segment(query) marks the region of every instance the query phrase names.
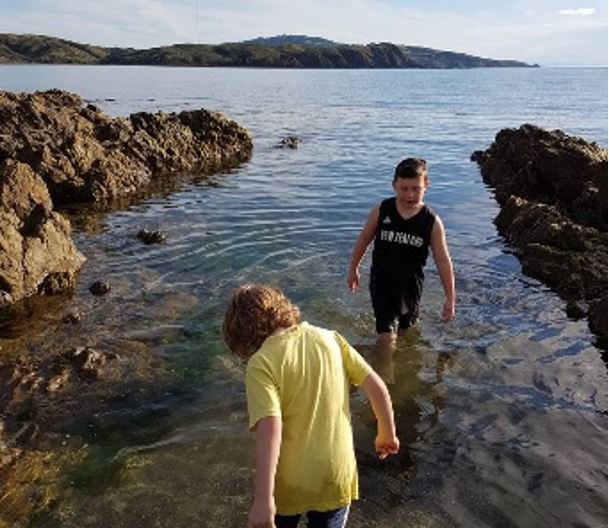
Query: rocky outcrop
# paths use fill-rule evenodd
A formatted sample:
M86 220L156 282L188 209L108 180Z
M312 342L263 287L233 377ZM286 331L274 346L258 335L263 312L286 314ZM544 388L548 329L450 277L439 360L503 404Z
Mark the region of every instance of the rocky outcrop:
M251 155L252 143L247 131L219 114L204 110L186 111L179 113L133 114L128 118L109 118L93 105L88 105L77 95L57 90L30 94L0 93L0 160L14 159L30 166L45 182L56 205L80 201L101 201L131 193L149 184L154 177L180 172L212 172L235 165L247 159Z
M212 172L236 165L251 156L252 142L247 131L219 114L201 110L169 114L160 112L155 114L141 113L133 114L128 118L110 118L92 105L88 105L77 95L57 90L30 94L0 93L0 305L6 305L35 293L52 295L72 289L76 273L84 259L71 242L69 221L53 210L53 206L90 201L104 204L143 189L152 182L170 174Z
M0 164L0 290L5 301L15 301L34 293L55 294L69 290L73 287L75 274L85 260L84 256L77 250L70 237L70 224L64 217L52 210L52 202L44 182L29 166L13 160L8 160Z
M591 330L598 336L600 346L607 348L607 150L579 138L570 136L560 131L548 131L532 125L524 125L517 129L504 129L498 133L493 144L485 151L474 152L471 159L480 165L483 178L493 189L502 209L495 221L499 230L516 248L523 265L523 271L547 284L568 301L567 312L574 317L587 316Z

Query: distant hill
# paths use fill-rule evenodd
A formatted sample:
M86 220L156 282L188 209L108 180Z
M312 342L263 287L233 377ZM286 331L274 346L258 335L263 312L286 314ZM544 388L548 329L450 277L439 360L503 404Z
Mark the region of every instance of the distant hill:
M83 64L93 64L99 62L107 53L105 48L80 44L66 40L52 37L32 35L0 34L0 63L60 63Z
M284 35L244 42L215 45L199 44L182 44L146 49L122 48L107 48L76 43L59 38L35 35L0 34L0 63L6 64L29 63L64 64L164 65L169 66L299 68L341 68L345 69L362 68L443 68L514 67L530 67L531 65L517 61L488 59L460 53L385 43L373 43L365 45L337 44L322 38L297 35Z
M537 64L531 65L515 60L499 60L483 58L462 53L438 50L430 48L410 46L399 46L400 49L407 58L418 64L425 64L424 68L452 69L459 68L498 67L538 67Z
M254 39L242 41L241 44L251 44L263 46L276 47L287 45L294 45L306 47L314 47L319 48L340 46L345 44L343 44L319 37L315 37L304 35L277 35L279 36L267 37L259 37Z

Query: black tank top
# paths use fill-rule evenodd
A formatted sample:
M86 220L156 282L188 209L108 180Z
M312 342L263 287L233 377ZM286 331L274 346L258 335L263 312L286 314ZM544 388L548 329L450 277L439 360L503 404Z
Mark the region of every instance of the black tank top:
M371 278L375 281L377 286L401 290L408 289L421 290L424 274L423 270L428 257L432 231L435 220L435 215L431 209L425 205L412 217L405 219L398 213L395 196L381 202L372 258Z

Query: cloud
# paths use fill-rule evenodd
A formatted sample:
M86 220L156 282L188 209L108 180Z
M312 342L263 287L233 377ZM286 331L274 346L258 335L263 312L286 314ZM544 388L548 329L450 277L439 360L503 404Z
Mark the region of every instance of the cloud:
M560 15L567 16L591 16L597 11L593 8L577 8L575 9L563 9L556 12Z

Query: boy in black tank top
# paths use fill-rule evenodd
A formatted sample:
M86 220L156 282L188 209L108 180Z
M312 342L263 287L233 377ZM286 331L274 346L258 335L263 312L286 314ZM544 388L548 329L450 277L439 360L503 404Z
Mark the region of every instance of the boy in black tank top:
M420 159L408 158L399 163L395 170L393 185L396 196L385 200L373 208L354 246L348 278L348 287L354 292L359 286L360 278L359 265L370 244L374 241L370 279L370 290L379 341L393 343L399 329L405 329L415 323L418 315L424 277L424 269L430 246L442 283L446 297L443 309L443 322L449 322L454 318L455 306L455 291L453 269L446 242L444 227L439 217L422 202L429 183L426 162Z

